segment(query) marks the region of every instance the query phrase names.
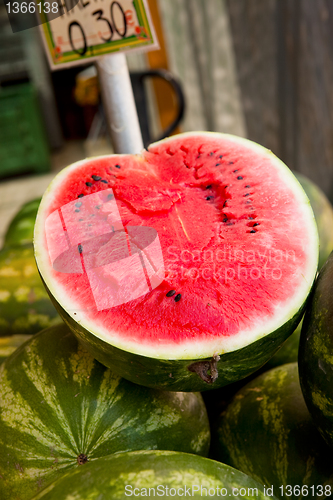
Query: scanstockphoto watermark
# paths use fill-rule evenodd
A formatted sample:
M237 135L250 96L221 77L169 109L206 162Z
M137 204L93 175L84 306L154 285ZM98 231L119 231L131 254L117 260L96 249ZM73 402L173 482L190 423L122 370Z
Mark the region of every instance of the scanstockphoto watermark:
M206 487L202 485L193 485L189 486L185 485L181 486L170 487L166 485L158 485L154 487L147 488L143 487L135 487L131 485L125 485L125 496L132 497L173 497L177 498L182 497L197 497L199 496L204 498L213 497L232 497L239 498L243 497L248 498L259 497L259 492L258 488L244 487L236 488L238 487ZM271 496L269 491L265 489L264 494Z
M178 247L170 245L164 253L166 260L170 263L183 263L187 265L192 263L196 264L203 263L216 263L221 264L227 262L249 264L253 264L257 263L275 265L290 262L296 262L297 258L295 251L293 249L285 250L258 246L256 249L242 249L229 245L220 245L218 249L205 249L201 250L197 249L192 250L184 249L180 252Z
M226 282L236 280L243 281L250 280L254 281L259 280L271 280L276 281L282 278L286 264L296 262L296 254L294 250L283 250L265 247L259 247L255 249L238 249L228 245L222 245L217 249L192 250L184 249L179 252L178 248L174 246L170 246L166 249L165 256L165 273L167 278L172 279L178 278L195 280L199 279L206 280L213 280Z
M232 267L230 266L217 265L215 262L210 265L198 267L193 266L189 268L175 264L168 265L165 270L165 276L169 279L190 279L193 281L200 279L208 281L214 280L227 282L236 280L241 281L252 280L250 281L263 280L271 280L276 281L282 279L283 272L281 267L270 267L266 266L260 267L252 267L248 268L238 264Z

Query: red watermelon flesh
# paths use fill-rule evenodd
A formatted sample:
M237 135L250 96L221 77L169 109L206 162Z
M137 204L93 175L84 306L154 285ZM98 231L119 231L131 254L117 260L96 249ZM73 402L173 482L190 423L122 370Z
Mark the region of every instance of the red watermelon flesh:
M75 321L104 341L126 351L161 359L197 359L240 349L281 327L297 313L307 297L316 272L318 256L318 240L314 219L307 197L288 168L269 151L249 141L231 136L211 133L187 133L154 144L140 155L117 155L88 159L64 169L54 180L43 197L36 223L35 238L36 259L42 277L53 296Z

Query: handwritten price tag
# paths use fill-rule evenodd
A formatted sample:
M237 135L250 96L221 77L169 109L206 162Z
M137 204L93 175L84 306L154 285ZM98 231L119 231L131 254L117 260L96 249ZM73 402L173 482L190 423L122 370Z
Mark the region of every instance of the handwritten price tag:
M49 15L43 8L39 13L42 22L41 27L47 54L52 69L81 64L87 61L115 51L123 51L133 49L154 49L158 47L158 43L150 17L149 10L145 0L81 0L73 7L67 3L72 0L58 0L56 4L61 13L56 18L52 18L52 11Z

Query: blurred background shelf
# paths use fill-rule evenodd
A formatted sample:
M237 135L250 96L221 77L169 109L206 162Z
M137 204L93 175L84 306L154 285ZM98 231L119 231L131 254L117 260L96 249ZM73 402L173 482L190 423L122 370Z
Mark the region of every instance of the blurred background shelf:
M60 148L63 144L63 136L56 104L50 71L45 56L38 29L30 29L16 33L12 33L5 8L3 0L0 0L0 90L9 86L29 82L35 90L48 142L49 149Z
M39 107L38 98L36 90L32 83L27 82L4 87L0 91L0 178L16 174L22 174L27 172L44 173L50 171L50 162L49 149L42 119Z

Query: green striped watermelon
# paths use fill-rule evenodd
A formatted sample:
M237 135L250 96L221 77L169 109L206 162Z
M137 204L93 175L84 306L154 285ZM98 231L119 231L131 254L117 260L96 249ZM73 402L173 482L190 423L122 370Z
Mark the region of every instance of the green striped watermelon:
M5 235L3 248L0 252L0 337L19 336L23 334L32 334L60 322L60 319L46 292L41 280L36 266L32 243L35 220L40 201L40 197L23 205L19 211L12 220ZM10 347L13 341L8 340L8 349Z
M323 191L313 182L303 175L297 172L294 172L296 177L302 186L310 201L315 217L318 229L320 246L319 251L319 259L318 270L322 267L328 258L333 249L333 207Z
M218 424L219 416L227 407L237 392L248 383L261 374L275 367L289 363L297 362L298 356L299 343L302 321L301 321L294 333L288 338L276 354L262 367L257 371L244 379L213 391L204 392L203 396L206 406L211 426L215 428Z
M253 477L266 485L273 485L275 495L283 500L288 496L294 498L314 497L310 486L323 485L333 473L333 460L330 450L318 432L304 401L299 383L297 363L290 363L273 369L264 373L249 383L238 392L220 418L218 430L211 440L215 445L215 452L213 456ZM291 491L288 485L296 489ZM308 486L302 490L302 486Z
M275 355L264 365L257 371L244 379L214 391L210 391L203 393L203 396L206 406L211 426L212 427L216 428L220 415L227 407L237 392L248 383L261 374L271 369L284 364L297 362L300 336L303 319L295 331L284 343Z
M43 285L39 275L34 257L33 245L31 244L14 247L7 247L0 251L0 337L7 337L11 335L32 334L61 321Z
M33 235L35 222L36 217L41 198L37 198L24 204L16 214L10 223L5 234L4 241L4 248L11 246L17 246L25 244L32 243L33 239Z
M122 379L96 361L80 345L65 325L59 325L35 335L8 358L0 367L0 500L27 500L43 488L64 474L81 466L86 462L117 452L144 449L167 449L207 455L209 446L210 433L206 410L200 394L164 392L139 386Z
M172 497L177 498L188 497L203 498L239 497L249 500L260 500L277 499L266 491L264 486L243 473L215 461L184 453L163 451L137 451L129 453L121 453L98 459L81 467L52 484L36 496L33 500L124 500L129 497Z
M319 273L304 320L301 334L299 354L299 369L301 386L306 403L313 417L316 424L327 443L333 446L333 360L332 352L333 348L333 252Z
M61 171L44 194L37 216L35 230L35 253L39 270L61 316L75 334L101 363L112 367L123 377L146 386L186 391L216 388L244 378L262 366L297 327L316 273L318 261L318 234L309 201L300 185L288 168L269 151L252 142L229 135L193 132L173 137L152 145L139 156L117 155L81 161Z

